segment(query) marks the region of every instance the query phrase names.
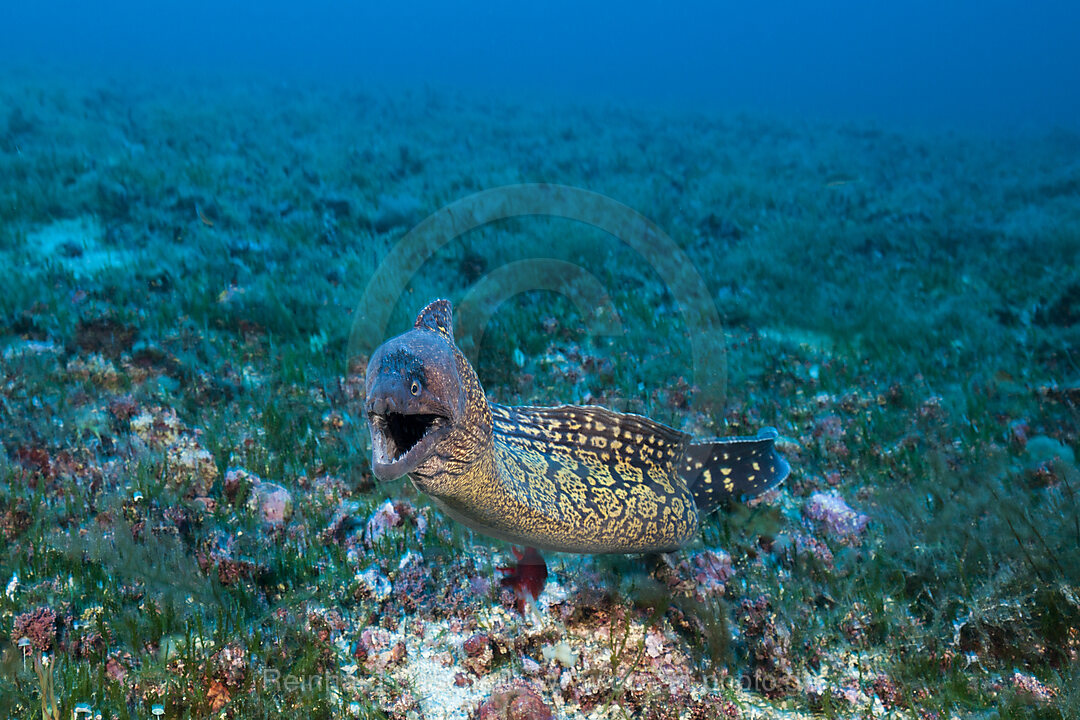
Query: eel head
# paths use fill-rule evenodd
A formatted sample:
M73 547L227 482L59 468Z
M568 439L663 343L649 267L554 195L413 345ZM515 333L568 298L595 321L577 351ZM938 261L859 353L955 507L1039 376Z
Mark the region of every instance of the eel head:
M365 408L373 445L372 466L375 476L382 481L392 480L417 471L434 472L446 452L440 453L440 445L446 442L463 417L465 410L465 396L458 370L451 330L449 326L449 302L438 301L422 311L415 328L381 345L372 356L367 367ZM446 322L445 332L441 332L438 322ZM439 316L444 309L446 318Z

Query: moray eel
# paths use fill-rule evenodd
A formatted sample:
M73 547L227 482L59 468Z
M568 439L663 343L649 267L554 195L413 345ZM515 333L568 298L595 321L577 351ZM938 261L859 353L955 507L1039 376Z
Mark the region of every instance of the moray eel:
M366 374L366 412L372 439L372 469L382 482L407 475L418 490L429 495L446 514L482 534L539 549L581 553L640 553L673 551L694 537L701 519L727 499L749 499L779 485L790 471L787 462L773 449L777 431L767 427L755 437L692 439L689 435L639 415L620 413L594 406L510 407L489 402L471 365L454 343L451 303L440 298L421 310L413 329L384 343L371 355Z

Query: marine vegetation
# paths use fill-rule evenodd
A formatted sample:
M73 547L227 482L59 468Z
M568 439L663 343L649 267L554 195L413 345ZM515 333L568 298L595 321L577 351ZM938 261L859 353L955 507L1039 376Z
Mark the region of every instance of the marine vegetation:
M0 644L0 717L231 718L892 718L1080 718L1080 280L1080 138L1068 131L996 137L721 112L683 113L620 105L532 104L433 90L61 78L4 71L0 79ZM438 302L406 336L367 358L348 357L358 298L411 229L441 207L489 187L545 182L583 188L625 203L664 231L695 270L723 326L713 351L726 368L723 396L706 394L690 345L698 330L655 268L618 239L585 223L533 214L491 222L439 247L387 304L389 330L410 328L429 298L451 298L459 314ZM616 439L609 427L634 428L635 460L653 500L665 499L671 522L648 524L644 510L589 483L625 477L601 456L594 473L557 471L594 461L580 449ZM485 326L468 330L461 313L509 265L522 289L484 301ZM440 491L457 470L486 483L468 505ZM530 516L539 492L579 494L553 517ZM521 505L509 521L484 515L494 498ZM513 542L546 548L546 567ZM454 465L462 448L476 454L481 466ZM539 482L545 462L567 485Z

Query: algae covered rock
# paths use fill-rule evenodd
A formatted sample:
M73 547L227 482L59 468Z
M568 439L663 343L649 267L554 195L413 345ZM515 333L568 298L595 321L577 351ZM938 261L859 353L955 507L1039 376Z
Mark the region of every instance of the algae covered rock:
M263 481L254 486L247 506L256 513L264 524L273 527L281 527L291 518L293 510L293 501L291 493L285 488L275 483Z
M496 688L488 700L480 705L476 717L480 720L551 720L553 713L536 691L525 683L517 682Z

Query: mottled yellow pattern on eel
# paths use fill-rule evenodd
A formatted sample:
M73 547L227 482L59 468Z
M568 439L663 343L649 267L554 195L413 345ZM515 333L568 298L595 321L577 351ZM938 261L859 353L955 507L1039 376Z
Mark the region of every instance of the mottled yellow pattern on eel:
M383 344L373 355L368 366L366 407L373 440L373 470L385 480L405 474L453 518L482 533L512 542L550 550L590 553L670 552L694 537L700 518L726 499L753 496L779 484L789 471L786 463L773 450L774 430L752 438L709 439L695 442L685 433L638 415L619 413L595 406L511 407L489 403L472 367L454 343L450 303L440 299L421 311L413 330Z
M641 552L676 548L694 535L698 521L693 496L676 470L690 436L636 415L620 414L595 406L515 407L492 405L496 465L500 480L513 496L534 513L538 523L528 533L535 545L569 547L581 552Z

